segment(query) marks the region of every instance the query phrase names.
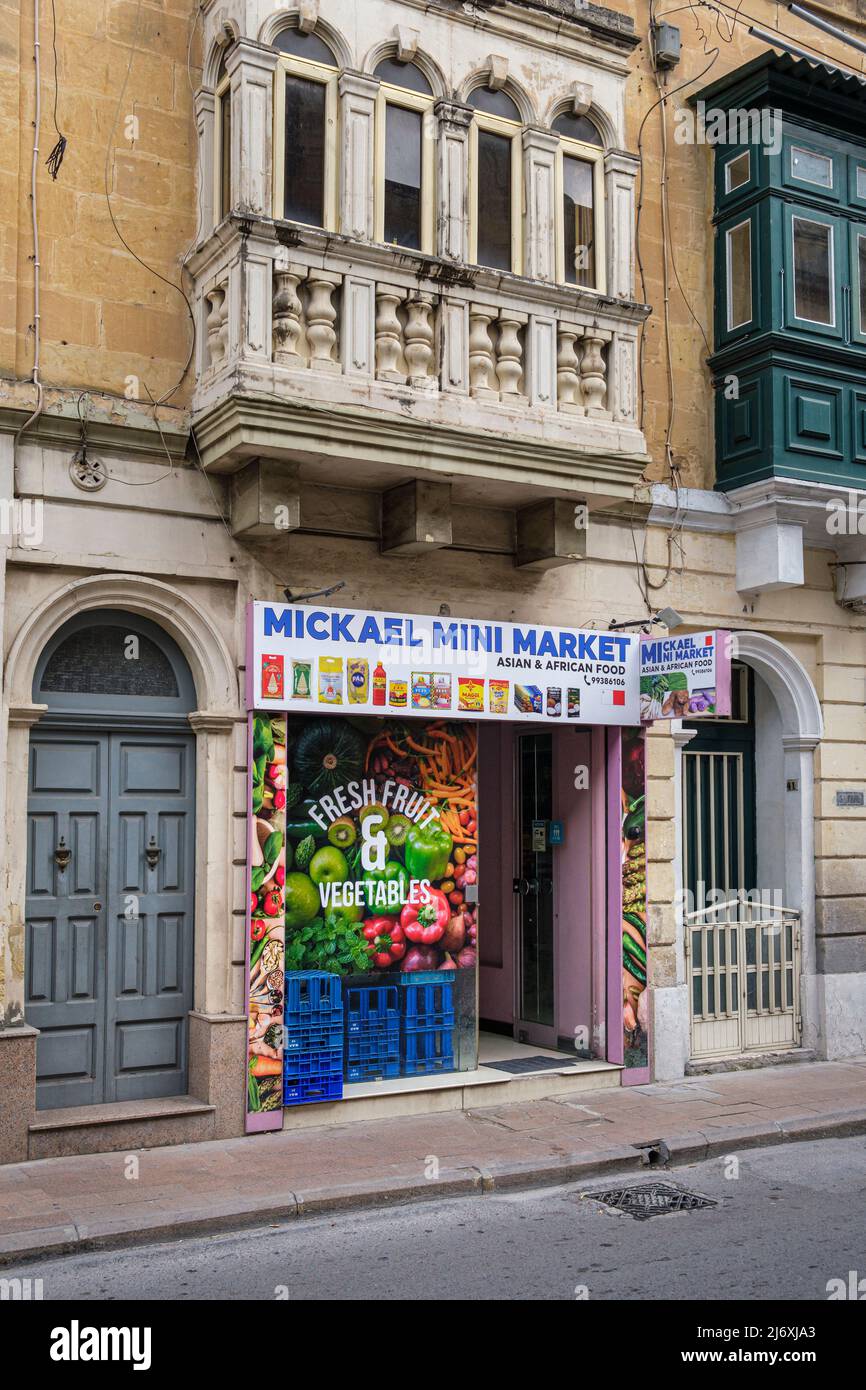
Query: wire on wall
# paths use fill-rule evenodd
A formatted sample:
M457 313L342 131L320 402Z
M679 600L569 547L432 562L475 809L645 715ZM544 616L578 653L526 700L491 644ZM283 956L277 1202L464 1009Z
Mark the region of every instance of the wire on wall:
M53 124L58 138L47 159L46 164L53 180L57 178L62 164L68 143L67 138L61 131L58 122L58 92L59 88L57 44L57 26L55 0L51 0L52 26L52 41L54 68L54 83Z
M13 469L13 489L15 496L19 494L18 477L18 446L23 435L32 426L42 413L44 393L40 377L41 332L40 283L41 272L38 212L37 177L39 154L39 135L41 119L41 81L39 0L34 0L34 42L33 46L35 86L34 132L31 165L31 186L30 190L34 272L33 295L34 314L33 327L34 346L31 379L37 394L35 409L14 434L12 447Z

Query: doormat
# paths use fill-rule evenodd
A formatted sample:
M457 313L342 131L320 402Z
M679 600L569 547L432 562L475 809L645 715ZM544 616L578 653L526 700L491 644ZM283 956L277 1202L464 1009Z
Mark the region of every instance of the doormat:
M580 1193L580 1199L592 1200L631 1216L638 1220L646 1220L654 1216L704 1209L718 1205L717 1201L666 1183L653 1183L595 1192Z
M560 1058L553 1058L539 1055L522 1058L510 1059L505 1061L481 1063L481 1066L512 1074L530 1073L547 1070L560 1070L572 1064L573 1059L565 1055Z

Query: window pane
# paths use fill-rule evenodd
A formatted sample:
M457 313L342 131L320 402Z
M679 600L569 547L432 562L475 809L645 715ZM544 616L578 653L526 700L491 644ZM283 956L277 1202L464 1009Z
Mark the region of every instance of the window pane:
M585 115L563 114L554 121L553 129L559 133L574 140L593 145L601 146L603 142L600 133L591 119Z
M288 219L322 227L324 219L325 164L325 111L326 89L324 84L287 74L286 87L284 215Z
M418 67L411 63L401 63L393 58L386 58L376 67L374 75L384 82L425 95L432 95L430 84Z
M593 188L594 168L590 162L570 157L563 157L565 279L567 283L590 287L596 284L595 263L594 192Z
M793 147L791 151L791 170L792 176L823 188L832 188L833 176L833 162L830 158L805 149Z
M330 49L318 35L304 33L296 28L282 29L274 40L273 45L278 51L332 66L336 61Z
M746 221L731 229L727 233L728 326L729 331L750 322L752 318L751 230L751 223Z
M476 109L504 119L512 120L516 122L520 120L520 113L514 101L502 90L493 91L485 87L475 88L468 98L468 104Z
M748 182L750 177L750 151L745 151L730 161L725 167L725 184L726 192L730 193Z
M832 228L825 224L798 218L793 218L795 315L799 318L828 325L834 323L834 310L832 292L833 267Z
M512 266L511 225L512 210L511 139L483 130L478 130L477 247L478 263L495 269L510 270Z
M421 249L422 123L422 113L388 103L386 110L384 240L412 249Z
M226 91L220 99L220 203L219 214L221 219L227 215L231 207L231 91Z
M859 315L859 331L861 335L866 333L866 236L859 234L857 239L858 253Z

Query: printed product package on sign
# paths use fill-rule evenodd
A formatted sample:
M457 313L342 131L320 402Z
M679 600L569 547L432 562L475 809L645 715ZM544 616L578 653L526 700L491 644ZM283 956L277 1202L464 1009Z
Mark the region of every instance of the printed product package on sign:
M554 720L588 724L625 725L639 722L639 638L625 633L348 610L284 607L258 602L252 605L248 667L248 707L302 713L343 711L355 714L397 712L404 718L440 717L458 720Z

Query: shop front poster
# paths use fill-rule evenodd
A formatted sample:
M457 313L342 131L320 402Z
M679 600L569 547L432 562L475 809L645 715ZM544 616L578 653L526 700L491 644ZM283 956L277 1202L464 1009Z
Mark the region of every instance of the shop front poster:
M623 996L624 1063L627 1069L648 1067L647 927L645 814L645 733L640 727L623 730L622 743L622 785L621 794L622 816L621 851L622 875L622 962Z

